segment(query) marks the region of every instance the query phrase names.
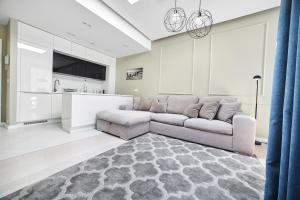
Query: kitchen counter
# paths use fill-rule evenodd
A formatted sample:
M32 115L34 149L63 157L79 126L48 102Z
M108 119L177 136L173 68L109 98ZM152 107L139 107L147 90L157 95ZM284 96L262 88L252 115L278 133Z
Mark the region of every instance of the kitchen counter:
M94 93L90 93L74 92L64 92L61 94L68 95L86 95L101 96L113 96L128 97L134 97L131 95L126 95L112 94L108 94Z
M96 126L96 114L101 111L109 109L119 109L119 105L133 105L133 96L129 95L105 94L87 93L69 92L65 93L62 93L62 126L65 131L72 133L78 130L89 129L94 129Z

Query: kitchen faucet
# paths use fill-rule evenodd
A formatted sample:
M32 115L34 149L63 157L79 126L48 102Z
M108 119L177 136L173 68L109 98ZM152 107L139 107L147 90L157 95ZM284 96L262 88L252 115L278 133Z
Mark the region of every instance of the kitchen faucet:
M58 87L60 84L59 80L57 78L54 82L54 92L57 92L58 91Z

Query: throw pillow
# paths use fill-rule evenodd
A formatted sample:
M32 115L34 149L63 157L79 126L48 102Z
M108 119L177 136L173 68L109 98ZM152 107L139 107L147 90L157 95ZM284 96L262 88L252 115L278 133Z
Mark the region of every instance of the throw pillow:
M153 99L151 98L149 98L141 97L139 102L138 109L136 110L145 111L149 111L152 104Z
M199 112L201 108L204 105L202 104L191 104L187 107L186 107L183 113L183 115L184 115L190 118L197 118L199 114Z
M233 103L222 103L220 106L220 108L217 114L217 119L228 123L232 123L232 120L233 116L241 111L241 103L239 102L235 102Z
M200 117L205 119L212 120L214 119L217 113L220 106L220 104L217 100L217 102L208 102L204 103L204 104L201 108L199 114Z
M159 113L166 113L167 108L167 104L165 103L159 103L157 99L155 100L153 100L150 110L150 112Z

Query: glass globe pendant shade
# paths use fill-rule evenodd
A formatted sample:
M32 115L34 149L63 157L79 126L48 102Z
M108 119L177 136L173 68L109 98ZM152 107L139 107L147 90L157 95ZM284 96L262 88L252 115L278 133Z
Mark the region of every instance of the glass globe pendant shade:
M186 21L186 16L185 12L182 8L178 7L176 7L176 2L175 4L175 8L171 8L166 14L164 18L164 23L165 27L168 32L179 32L185 27Z
M193 38L197 39L205 37L207 35L208 35L211 30L211 29L213 22L212 16L210 12L206 10L202 9L200 9L200 10L193 13L192 14L188 19L186 25L186 29L189 35Z

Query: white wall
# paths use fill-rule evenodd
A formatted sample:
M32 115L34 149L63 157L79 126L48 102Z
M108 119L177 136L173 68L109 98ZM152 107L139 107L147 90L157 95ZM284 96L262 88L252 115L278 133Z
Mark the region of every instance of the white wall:
M64 87L65 88L78 89L79 92L82 92L85 80L86 80L86 83L89 94L90 93L98 91L102 91L104 89L107 93L108 91L107 85L107 81L99 81L91 79L87 79L79 77L74 77L57 74L54 73L53 76L52 83L53 81L52 85L54 88L54 82L55 80L59 80L60 84L59 88L59 92L62 92Z
M197 40L190 38L186 33L156 41L152 45L152 50L149 52L117 59L117 79L116 83L117 93L123 94L144 95L171 94L186 94L202 96L213 95L230 95L237 96L243 104L243 110L248 113L254 116L255 95L255 82L252 78L255 74L259 74L263 77L259 93L259 97L257 137L267 138L269 121L272 80L275 52L278 15L278 9L276 8L227 22L214 25L211 32L207 37ZM126 70L134 67L144 67L143 80L126 80Z

